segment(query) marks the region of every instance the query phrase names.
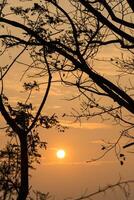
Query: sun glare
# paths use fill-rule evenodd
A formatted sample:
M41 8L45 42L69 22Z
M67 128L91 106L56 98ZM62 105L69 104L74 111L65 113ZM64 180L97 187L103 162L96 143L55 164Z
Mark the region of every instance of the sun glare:
M57 151L56 154L57 158L59 159L63 159L65 156L65 151L62 149L61 149Z

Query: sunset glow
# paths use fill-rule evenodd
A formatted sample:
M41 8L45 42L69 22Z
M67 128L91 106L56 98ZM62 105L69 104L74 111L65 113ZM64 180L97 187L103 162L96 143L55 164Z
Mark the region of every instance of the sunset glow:
M134 0L43 0L0 0L0 98L0 199L7 200L102 200L134 200L134 77Z
M65 158L65 151L62 149L58 150L58 152L57 150L56 155L58 159L62 159Z

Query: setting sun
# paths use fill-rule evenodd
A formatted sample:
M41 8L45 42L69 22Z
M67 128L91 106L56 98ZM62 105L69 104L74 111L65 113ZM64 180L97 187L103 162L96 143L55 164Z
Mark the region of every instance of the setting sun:
M62 159L65 157L65 151L62 149L61 149L57 151L56 154L57 158Z

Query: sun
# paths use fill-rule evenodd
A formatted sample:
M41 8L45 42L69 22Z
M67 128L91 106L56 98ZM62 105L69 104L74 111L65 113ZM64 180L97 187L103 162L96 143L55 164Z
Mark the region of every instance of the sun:
M66 153L65 152L63 149L59 149L56 153L56 155L58 159L62 159L65 158Z

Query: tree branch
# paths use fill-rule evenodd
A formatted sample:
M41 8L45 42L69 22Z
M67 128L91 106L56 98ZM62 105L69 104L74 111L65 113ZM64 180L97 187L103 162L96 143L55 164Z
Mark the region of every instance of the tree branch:
M48 83L45 94L38 110L35 117L34 118L33 122L32 123L28 129L27 132L28 133L32 130L35 125L42 110L48 96L51 85L51 80L52 78L51 73L49 67L49 65L46 58L45 51L44 53L44 57L47 68L48 74Z
M109 5L106 1L107 0L101 0L100 3L105 7L112 19L114 21L120 24L121 25L125 25L123 26L129 27L133 29L134 29L134 24L126 21L115 16L114 12L113 11Z
M5 120L16 134L20 137L23 132L23 129L22 129L18 126L17 125L15 122L16 121L12 119L6 110L3 103L2 97L0 94L0 111Z
M127 0L128 3L133 12L134 12L134 1L132 0Z
M91 4L89 4L87 0L80 0L81 4L85 7L87 11L92 13L101 23L106 25L109 29L115 32L118 36L122 37L131 43L134 44L134 37L123 31L110 22L106 17L102 15L99 11L94 8L93 8Z
M90 199L92 197L96 197L94 196L98 195L102 193L105 193L106 191L111 190L117 187L118 187L122 190L120 191L123 191L126 197L128 197L129 193L126 193L125 186L128 186L129 183L134 183L134 180L122 181L118 180L120 181L114 184L111 184L105 187L101 188L99 188L99 190L95 192L91 193L87 195L84 195L80 197L73 199L75 200L79 200Z

